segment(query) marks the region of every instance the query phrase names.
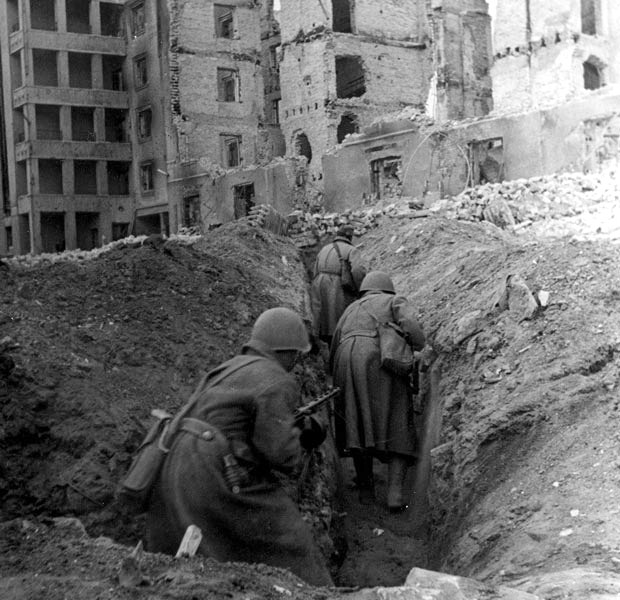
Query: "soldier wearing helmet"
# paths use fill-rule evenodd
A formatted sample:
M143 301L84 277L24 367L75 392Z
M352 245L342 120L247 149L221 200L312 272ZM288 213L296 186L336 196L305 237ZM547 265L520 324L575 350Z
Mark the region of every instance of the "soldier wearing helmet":
M300 393L294 377L290 373L299 355L310 351L309 335L302 320L293 310L279 307L265 311L256 320L249 339L238 355L211 371L194 407L181 422L181 429L174 439L151 498L147 519L147 547L152 552L175 553L188 526L193 524L201 529L203 536L199 552L220 561L259 562L288 569L313 585L332 585L331 578L312 536L297 507L277 482L272 472L292 473L299 467L302 445L307 448L320 444L324 436L317 435L315 422L309 432L301 432L294 422L293 411L298 405Z
M415 462L417 455L411 387L408 378L393 373L382 367L377 324L389 322L399 326L414 351L424 348L425 338L416 317L414 308L405 297L397 295L390 276L386 272L370 271L359 286L362 297L347 308L338 322L331 347L330 365L335 385L343 390L336 404L335 415L336 443L341 456L352 456L356 472L356 482L362 503L372 503L375 498L373 467L373 458L388 464L387 506L392 512L399 512L406 508L407 500L404 496L403 487L407 468Z
M314 266L313 279L310 291L315 335L329 345L337 322L346 307L358 297L359 287L366 273L366 267L361 253L352 243L354 229L349 225L345 225L338 230L334 241L324 246L317 255ZM350 270L351 280L348 285L342 278L343 262L344 268Z

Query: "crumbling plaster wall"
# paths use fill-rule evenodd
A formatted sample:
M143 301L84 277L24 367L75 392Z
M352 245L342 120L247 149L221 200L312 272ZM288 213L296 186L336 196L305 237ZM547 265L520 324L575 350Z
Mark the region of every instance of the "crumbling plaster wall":
M583 64L590 56L594 56L603 66L603 80L605 84L619 83L620 67L620 35L615 24L620 23L620 2L601 0L598 4L600 31L594 36L581 33L581 0L497 0L493 31L494 51L496 58L492 71L495 107L497 112L509 112L556 105L584 93Z
M241 151L244 164L253 164L257 157L257 127L264 119L264 85L261 66L260 8L244 0L226 0L225 4L235 6L235 31L232 39L219 38L215 36L214 2L199 0L169 0L171 15L171 30L175 33L171 43L172 58L178 81L173 92L173 121L178 137L178 160L200 159L215 164L222 164L222 151L219 142L220 134L242 135ZM239 102L218 102L217 67L237 70L239 79Z
M587 163L584 121L620 114L620 94L600 90L591 97L574 100L558 107L507 116L466 121L449 128L434 127L422 129L410 122L393 123L393 132L380 135L363 135L342 145L322 158L325 177L324 203L328 210L340 211L362 205L371 192L370 162L388 156L401 156L403 165L402 195L420 198L427 192L449 196L459 194L468 184L469 169L467 143L501 137L503 141L503 171L505 180L536 176L566 170L581 170Z

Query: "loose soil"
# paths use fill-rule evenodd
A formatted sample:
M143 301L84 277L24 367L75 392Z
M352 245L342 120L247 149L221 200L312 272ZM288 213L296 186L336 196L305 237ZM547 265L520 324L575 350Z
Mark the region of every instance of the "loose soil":
M613 203L600 203L580 219L558 221L559 235L549 219L515 236L487 223L462 222L437 216L424 219L387 219L357 242L372 266L392 272L397 289L414 303L437 357L433 370L438 383L427 399L425 453L415 482L411 474L412 506L404 515L389 515L383 507L385 478L380 466L377 506L361 506L352 485L351 465L334 460L332 443L316 458L301 504L341 587L399 586L413 566L437 569L535 592L546 598L604 598L620 591L620 534L618 421L620 249L608 227L596 227L616 215ZM286 572L261 566L220 564L198 558L180 561L146 553L132 561L130 554L142 534L142 521L122 511L113 494L144 431L153 406L173 410L182 404L201 373L237 352L257 315L270 306L287 305L309 318L304 265L291 242L238 221L210 233L208 239L168 241L153 238L117 247L90 260L0 268L0 454L0 504L4 523L0 538L1 597L34 598L45 590L46 598L121 598L144 594L152 598L346 598L344 589L313 589ZM307 400L328 387L320 352L315 352L296 372ZM546 307L530 304L540 290L550 294ZM339 468L343 477L339 492L332 486ZM430 472L430 494L423 494L426 472Z

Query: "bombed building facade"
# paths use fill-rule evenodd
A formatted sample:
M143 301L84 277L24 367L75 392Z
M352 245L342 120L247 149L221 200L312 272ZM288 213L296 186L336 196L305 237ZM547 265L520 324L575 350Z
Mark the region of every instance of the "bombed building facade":
M73 248L90 249L132 233L172 233L184 227L202 228L246 215L255 203L267 203L284 213L313 199L315 209L353 206L393 194L442 194L483 177L503 177L509 169L493 174L509 157L502 134L485 125L483 139L465 132L445 145L446 133L420 129L419 117L442 129L443 125L512 111L544 110L561 101L578 101L583 91L609 89L619 78L620 38L611 26L620 9L607 0L570 0L570 11L565 1L503 0L282 0L276 15L273 1L220 0L0 0L1 117L0 178L3 200L0 252L4 254L52 252ZM465 159L468 166L465 175L449 166ZM392 115L407 113L406 126ZM591 134L605 137L606 127Z

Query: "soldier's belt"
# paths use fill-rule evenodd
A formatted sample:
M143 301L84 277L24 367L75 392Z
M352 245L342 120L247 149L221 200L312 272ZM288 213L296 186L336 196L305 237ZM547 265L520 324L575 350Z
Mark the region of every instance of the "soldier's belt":
M377 330L358 330L354 331L348 333L340 339L340 343L342 343L346 340L355 337L377 337Z

